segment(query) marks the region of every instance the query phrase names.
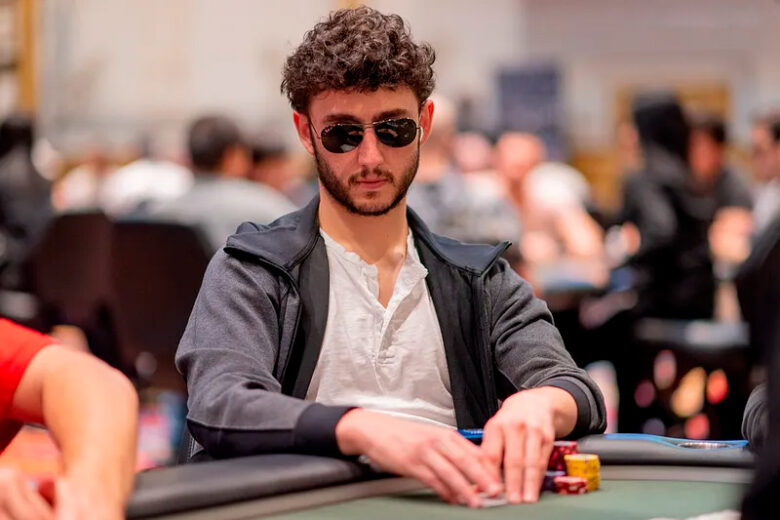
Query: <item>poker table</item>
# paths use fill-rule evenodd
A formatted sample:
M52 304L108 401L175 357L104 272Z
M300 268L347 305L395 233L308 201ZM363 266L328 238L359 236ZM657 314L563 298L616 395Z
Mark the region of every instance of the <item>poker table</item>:
M696 441L641 435L616 434L586 437L578 441L580 452L595 453L600 456L602 483L600 490L583 495L559 495L545 491L537 504L504 505L476 510L444 503L417 481L374 472L368 467L346 460L287 454L264 455L235 459L206 462L152 470L139 474L128 509L128 519L150 518L171 520L222 519L386 519L414 518L439 519L554 519L573 518L584 520L681 518L730 509L739 509L741 498L752 475L753 458L743 441Z

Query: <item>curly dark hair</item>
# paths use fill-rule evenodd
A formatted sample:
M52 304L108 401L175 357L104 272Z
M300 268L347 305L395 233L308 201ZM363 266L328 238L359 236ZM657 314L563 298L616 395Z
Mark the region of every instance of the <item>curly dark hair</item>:
M307 32L301 45L287 58L283 71L281 90L288 98L294 110L307 115L310 99L323 91L354 89L360 91L374 91L381 87L394 88L402 85L410 87L421 104L430 96L435 84L432 65L435 60L435 52L428 43L414 43L409 28L400 16L383 14L372 8L362 6L354 9L343 9L332 12L328 19L315 25L313 29Z

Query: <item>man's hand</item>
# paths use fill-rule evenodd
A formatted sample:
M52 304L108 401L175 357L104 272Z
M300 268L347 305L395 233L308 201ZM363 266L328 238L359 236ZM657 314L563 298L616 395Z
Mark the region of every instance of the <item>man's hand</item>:
M485 425L481 448L494 467L495 472L503 465L507 499L510 503L535 502L538 498L555 437L569 434L575 425L577 412L576 403L571 395L564 390L552 387L541 387L519 392L506 399L500 409Z
M55 480L49 480L42 482L39 486L39 491L54 508L53 520L121 520L125 518L124 511L121 501L107 497L102 491L100 485L88 486L83 482L75 481L66 477L61 477Z
M356 409L347 413L337 424L336 435L340 450L347 455L363 454L381 468L389 472L418 479L431 488L444 500L451 503L463 503L473 507L481 507L479 492L484 492L489 496L497 496L502 490L499 467L489 462L484 452L453 430L401 419L379 413Z
M54 513L51 507L35 489L29 485L28 480L21 474L14 470L6 468L0 468L0 519L5 520L54 520Z

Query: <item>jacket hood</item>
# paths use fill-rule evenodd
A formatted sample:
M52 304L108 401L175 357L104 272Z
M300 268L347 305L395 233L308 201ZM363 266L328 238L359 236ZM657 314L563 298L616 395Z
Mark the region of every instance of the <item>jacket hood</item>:
M228 254L237 252L255 256L280 267L289 272L311 252L320 236L318 217L319 197L317 196L300 210L283 216L268 225L262 225L246 222L239 227L237 233L228 238L225 249ZM412 209L407 208L407 219L416 241L424 243L439 259L456 267L477 274L482 274L490 268L511 243L506 240L494 246L481 244L467 244L432 233Z

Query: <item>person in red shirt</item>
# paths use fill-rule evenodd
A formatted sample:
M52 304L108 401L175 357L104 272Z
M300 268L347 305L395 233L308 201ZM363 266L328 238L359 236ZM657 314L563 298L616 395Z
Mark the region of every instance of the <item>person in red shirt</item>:
M41 483L35 490L27 477L12 469L0 467L0 520L50 519L64 520L77 519L111 520L123 518L125 505L132 488L135 460L138 414L138 398L133 386L122 374L90 355L59 346L53 339L0 318L0 453L25 422L41 423L49 429L61 451L63 466L62 475L54 480Z

